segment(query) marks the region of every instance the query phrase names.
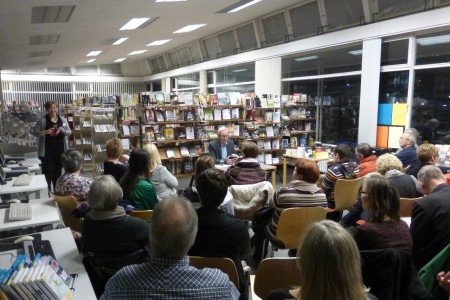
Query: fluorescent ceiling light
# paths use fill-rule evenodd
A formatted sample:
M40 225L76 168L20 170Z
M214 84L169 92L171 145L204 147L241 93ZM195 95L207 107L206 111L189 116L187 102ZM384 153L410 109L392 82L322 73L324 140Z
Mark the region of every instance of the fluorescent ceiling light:
M95 61L97 59L91 59L87 61L87 63L91 63Z
M134 18L132 19L122 27L121 26L120 30L133 30L137 28L146 22L150 20L150 18Z
M319 58L319 56L315 55L312 56L302 57L294 59L294 60L299 62L302 61L314 60Z
M440 44L450 43L450 34L446 35L436 36L432 37L422 38L417 39L417 43L422 46L426 46Z
M161 2L186 2L186 0L157 0L155 1L156 3Z
M99 55L102 51L93 51L89 52L86 56L95 56Z
M171 39L168 39L164 40L160 40L154 41L146 45L147 46L155 46L162 45L170 41L171 41Z
M128 37L123 37L125 38L121 38L115 41L112 45L119 45L128 39Z
M349 54L357 56L355 55L362 55L362 52L364 51L360 50L356 50L352 51L348 51Z
M144 53L148 51L149 50L136 50L138 51L133 51L128 54L129 55L136 55Z
M117 59L113 62L121 62L127 59L128 58L120 58L118 59Z
M182 28L172 33L182 33L191 32L197 29L206 25L207 24L196 24L192 25L189 25Z
M235 8L227 12L229 13L233 13L241 10L245 8L255 4L262 1L263 0L255 0L251 1Z
M246 69L240 69L232 71L236 73L239 72L243 72L248 70Z

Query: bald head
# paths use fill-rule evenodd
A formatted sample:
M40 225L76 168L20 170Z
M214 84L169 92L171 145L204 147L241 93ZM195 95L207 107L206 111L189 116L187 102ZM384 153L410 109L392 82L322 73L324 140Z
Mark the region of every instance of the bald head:
M150 231L150 246L152 252L155 256L179 259L183 258L194 243L197 231L197 215L191 203L185 197L172 197L158 203L155 208L153 213Z

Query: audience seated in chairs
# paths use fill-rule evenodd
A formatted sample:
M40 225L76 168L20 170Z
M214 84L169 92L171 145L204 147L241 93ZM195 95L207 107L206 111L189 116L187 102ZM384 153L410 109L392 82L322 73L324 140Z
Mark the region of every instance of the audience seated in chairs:
M151 158L149 153L144 149L136 149L131 152L129 162L129 169L120 182L124 195L124 199L128 201L136 208L142 210L153 210L158 201L155 188L150 181L151 175L150 167L151 163Z
M82 224L82 247L86 265L95 271L97 286L97 293L101 294L104 285L109 278L117 271L124 266L148 261L149 257L147 246L149 230L148 223L138 218L127 216L123 208L117 204L118 200L122 198L122 189L111 175L104 175L99 177L93 182L87 201L91 209L86 215Z
M365 143L359 143L355 149L356 158L358 159L359 163L359 176L362 177L370 173L372 173L376 172L376 163L377 157L373 154L373 150L371 146L369 144Z
M369 294L363 283L361 268L360 257L356 243L346 229L345 229L337 223L329 220L325 220L313 224L306 233L302 243L297 253L300 276L299 288L279 290L272 292L266 299L272 300L277 299L312 299L316 300L339 299L353 300L370 299L376 299L373 295ZM275 269L274 276L277 276Z
M104 175L111 175L115 178L118 183L126 172L128 168L127 164L129 159L129 155L122 154L123 150L122 141L118 138L113 138L108 140L106 144L106 159L104 162Z
M371 250L389 248L395 248L406 251L410 253L412 249L412 240L407 223L400 219L400 202L398 192L390 181L380 174L373 173L365 176L361 190L361 196L363 209L367 211L368 215L367 222L354 228L353 235L360 250Z
M242 143L241 149L243 156L237 160L237 162L226 171L225 175L229 185L237 185L252 184L261 182L267 180L269 175L266 171L262 170L258 161L257 158L259 151L258 146L252 142L247 141Z
M202 256L227 257L233 260L236 266L239 275L241 299L248 299L248 276L244 272L241 260L248 260L250 252L250 239L247 224L243 221L218 208L227 194L228 185L222 173L217 170L209 169L202 172L197 179L197 187L200 198L201 207L197 209L198 221L198 230L195 242L188 254L192 256Z
M74 196L79 204L85 201L89 192L92 183L92 179L86 177L80 176L83 166L83 162L84 160L82 154L78 151L74 149L70 149L66 151L61 155L62 165L64 169L65 173L59 177L56 183L55 190L55 195L64 196L69 195Z
M202 154L196 161L194 168L194 174L191 180L190 185L190 186L183 191L182 195L192 202L194 203L198 203L200 202L196 186L196 181L199 176L204 170L209 169L213 169L215 168L215 164L214 159L211 155L207 154Z
M281 214L284 209L296 207L327 207L327 200L324 191L316 186L316 183L320 175L319 169L316 163L313 161L305 159L298 159L295 165L294 171L292 176L292 180L289 187L281 188L274 196L269 198L269 206L275 209L266 228L272 236L276 236L277 225ZM253 258L257 264L263 258L267 252L267 249L263 249L264 241L266 238L265 232L261 231L255 230L255 235L253 239L255 244L255 251Z
M177 195L178 179L172 174L168 171L166 167L162 165L161 159L157 148L155 144L148 143L144 148L150 155L151 159L150 170L152 173L150 180L155 188L158 199L160 201L166 198Z
M330 208L335 208L334 197L334 188L336 183L338 179L353 179L359 177L359 169L357 165L353 162L349 162L351 151L350 146L343 144L338 144L334 149L334 163L328 169L324 179L321 185L321 187L325 192L327 196L328 206ZM340 220L342 212L332 212L327 215L327 218L335 220Z
M438 149L432 144L422 144L417 148L416 153L419 163L417 166L408 170L407 174L415 177L416 178L421 168L427 165L434 165L437 163L439 156Z

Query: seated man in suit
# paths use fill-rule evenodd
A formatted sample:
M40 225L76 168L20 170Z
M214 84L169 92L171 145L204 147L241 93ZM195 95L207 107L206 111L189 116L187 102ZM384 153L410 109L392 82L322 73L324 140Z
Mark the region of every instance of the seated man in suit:
M223 163L230 164L234 164L238 158L230 158L230 154L231 155L236 153L235 146L234 142L228 138L229 132L228 128L224 127L220 127L218 130L218 139L210 142L209 147L209 151L210 155L214 158L216 164L218 164L222 161Z
M397 158L399 158L403 165L403 168L410 166L410 170L411 169L415 168L419 163L416 153L416 147L415 145L417 137L413 133L407 129L401 136L399 140L399 145L402 150L396 153Z
M226 274L219 270L209 268L199 269L189 266L188 251L194 243L197 232L197 215L190 202L184 198L172 197L158 203L154 210L149 237L151 252L150 262L146 263L127 266L118 271L108 282L101 299L196 299L238 299L239 293L234 285Z

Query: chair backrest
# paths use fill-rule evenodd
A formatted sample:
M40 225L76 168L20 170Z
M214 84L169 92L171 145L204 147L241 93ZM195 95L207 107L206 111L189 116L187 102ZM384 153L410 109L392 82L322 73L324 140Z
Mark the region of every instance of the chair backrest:
M412 215L412 208L414 203L419 199L421 199L421 197L417 198L400 198L400 213L401 217L411 217Z
M225 273L229 276L231 283L232 281L238 290L239 288L239 280L238 273L236 267L234 263L230 258L222 257L211 257L189 256L189 262L190 266L196 267L197 269L210 268L215 268L220 270Z
M153 212L153 210L134 210L128 213L131 216L137 217L147 222L150 222L152 218Z
M401 172L405 174L407 173L410 168L410 165L407 166L401 169Z
M300 284L300 275L296 265L296 257L278 257L276 258L267 258L261 261L256 271L253 290L256 295L262 299L266 299L267 296L272 290L280 288L289 288L301 285Z
M357 200L359 195L359 191L363 181L364 177L360 177L355 179L338 179L335 185L334 191L335 211L348 210L352 208Z
M72 213L78 205L78 204L74 196L63 196L53 195L55 202L56 202L65 226L70 228L71 230L75 231L80 232L81 220L81 218L75 218L75 217Z
M326 211L321 207L301 207L299 208L291 208L283 210L280 216L277 228L276 234L276 238L281 241L285 246L281 248L290 249L296 249L299 245L299 243L304 234L304 233L311 223L317 222L326 219Z

